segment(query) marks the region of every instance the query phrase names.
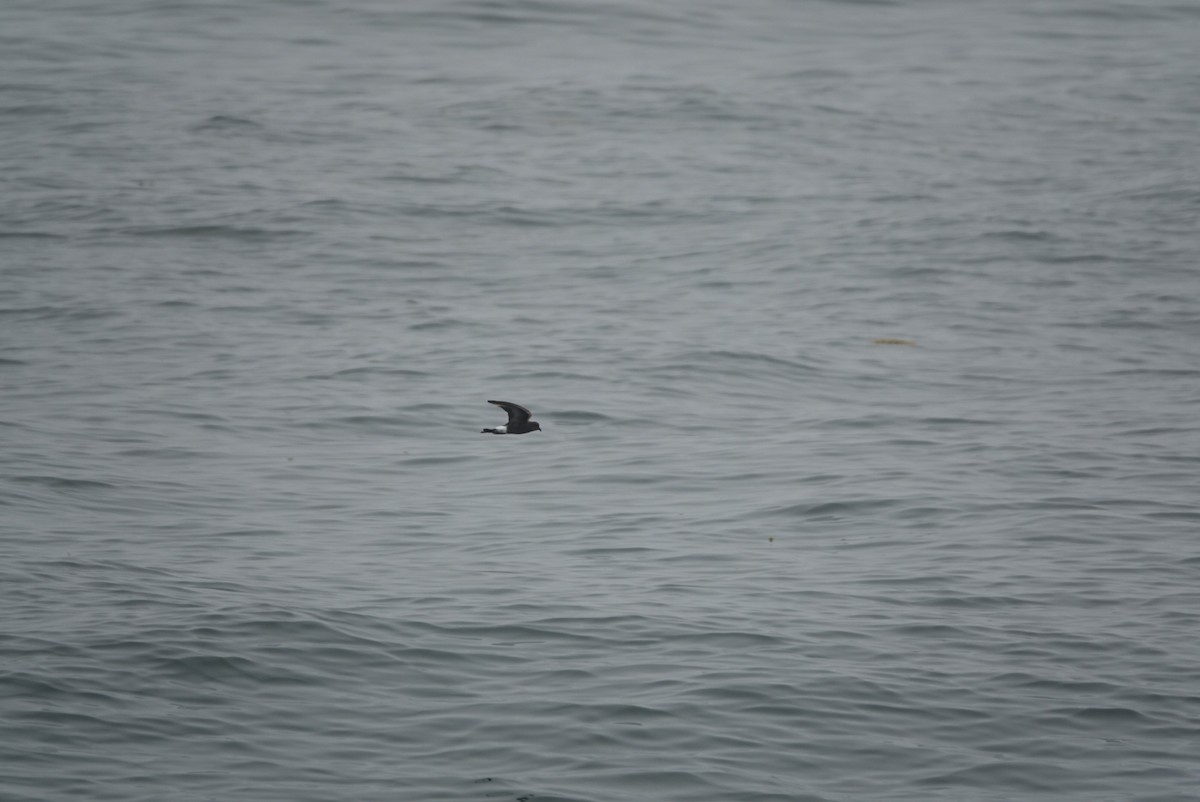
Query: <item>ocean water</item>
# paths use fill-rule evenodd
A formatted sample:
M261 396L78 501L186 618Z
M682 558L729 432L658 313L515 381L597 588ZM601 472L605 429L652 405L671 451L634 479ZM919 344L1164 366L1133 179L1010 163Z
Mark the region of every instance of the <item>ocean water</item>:
M98 800L660 802L1068 801L1177 802L1200 799L1200 78L1196 70L1200 5L1172 0L952 3L935 0L661 0L265 0L261 2L8 0L0 8L0 791L3 802ZM514 438L479 434L504 420L495 398L529 405L545 431Z

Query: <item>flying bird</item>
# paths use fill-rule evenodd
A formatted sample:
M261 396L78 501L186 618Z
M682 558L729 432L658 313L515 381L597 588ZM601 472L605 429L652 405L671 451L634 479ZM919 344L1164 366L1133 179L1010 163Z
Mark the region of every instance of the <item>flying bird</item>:
M506 401L488 400L488 403L504 408L508 415L507 425L482 429L480 433L505 434L522 434L534 431L541 431L540 423L530 420L532 413L526 408L520 405Z

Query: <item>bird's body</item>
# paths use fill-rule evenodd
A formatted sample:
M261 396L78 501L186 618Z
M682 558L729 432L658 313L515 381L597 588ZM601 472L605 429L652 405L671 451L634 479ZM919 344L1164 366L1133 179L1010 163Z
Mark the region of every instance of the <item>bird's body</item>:
M504 409L508 415L508 421L506 425L482 429L480 433L505 434L522 434L534 431L541 431L540 423L530 420L532 414L527 408L511 402L492 400L487 401Z

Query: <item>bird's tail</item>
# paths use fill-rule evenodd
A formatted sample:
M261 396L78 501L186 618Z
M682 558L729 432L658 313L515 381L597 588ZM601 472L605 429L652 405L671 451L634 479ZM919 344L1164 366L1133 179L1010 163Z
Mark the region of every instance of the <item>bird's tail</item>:
M497 430L489 428L481 429L481 433L490 433L497 434Z

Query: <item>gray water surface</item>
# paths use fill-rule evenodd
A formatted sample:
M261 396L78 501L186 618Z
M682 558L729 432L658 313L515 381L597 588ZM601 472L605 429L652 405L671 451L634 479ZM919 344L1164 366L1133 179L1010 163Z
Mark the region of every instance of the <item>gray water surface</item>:
M1199 5L1173 2L617 2L141 1L24 2L0 6L0 799L11 802L68 800L511 800L1180 802L1200 799L1200 340ZM545 431L514 438L478 434L504 420L494 398L529 405Z

